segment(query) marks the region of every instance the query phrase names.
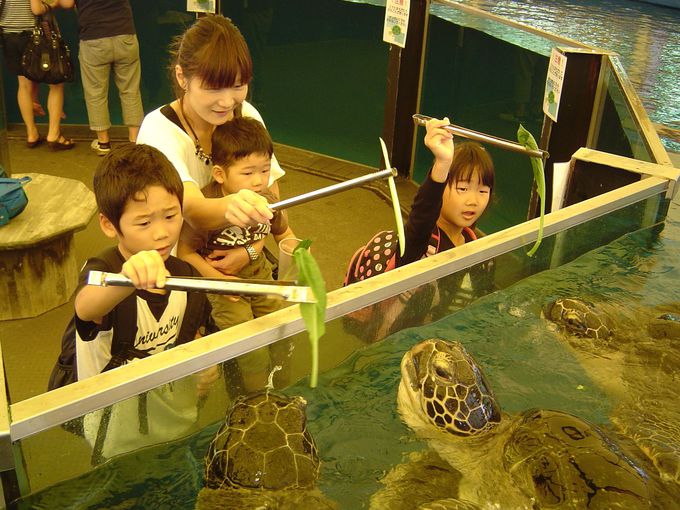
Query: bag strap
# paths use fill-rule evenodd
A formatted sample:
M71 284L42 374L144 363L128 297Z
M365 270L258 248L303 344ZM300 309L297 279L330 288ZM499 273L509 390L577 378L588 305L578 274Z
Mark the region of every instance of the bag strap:
M25 177L14 179L16 178L0 178L0 184L9 184L4 189L0 190L0 198L18 189L23 188L21 187L32 179L28 176L23 176Z

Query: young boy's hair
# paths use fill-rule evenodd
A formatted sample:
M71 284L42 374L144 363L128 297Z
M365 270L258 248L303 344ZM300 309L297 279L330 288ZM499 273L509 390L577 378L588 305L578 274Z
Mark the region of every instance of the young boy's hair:
M115 148L103 158L96 169L93 181L94 193L99 210L113 225L120 233L120 219L129 200L134 200L137 194L145 193L150 186L161 186L169 193L177 197L181 208L183 197L183 184L175 168L163 153L151 146L143 144L126 143Z
M492 160L486 149L476 142L465 142L455 145L454 155L447 180L447 186L451 187L456 185L457 182L470 180L473 174L477 171L483 185L488 186L493 191L495 175L494 165Z
M219 165L226 169L237 161L252 154L267 154L271 157L273 153L273 143L270 135L262 123L252 117L238 117L215 128L212 137L212 156L214 164Z

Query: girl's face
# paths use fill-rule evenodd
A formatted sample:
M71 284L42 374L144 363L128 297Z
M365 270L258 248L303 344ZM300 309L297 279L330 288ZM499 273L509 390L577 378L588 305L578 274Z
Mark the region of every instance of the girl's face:
M491 191L490 187L483 184L478 171L474 171L471 176L469 181L459 181L446 188L443 195L443 201L440 218L451 225L459 228L470 227L476 223L483 213L488 205Z
M188 114L194 114L209 124L214 126L223 124L234 118L234 111L246 98L248 91L248 85L241 83L239 75L233 87L214 89L204 87L202 81L199 77L185 78L178 65L177 77L179 84L186 90L183 102Z

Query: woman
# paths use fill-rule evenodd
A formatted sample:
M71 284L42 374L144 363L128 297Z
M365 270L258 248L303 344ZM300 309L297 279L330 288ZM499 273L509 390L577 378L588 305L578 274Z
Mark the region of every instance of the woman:
M252 62L246 42L237 28L226 18L220 15L209 15L201 18L176 39L171 49L171 73L177 97L175 101L148 114L142 123L137 142L151 145L162 151L175 166L184 184L183 215L196 230L214 230L229 225L243 226L268 223L272 216L266 200L256 193L246 189L222 198L207 199L200 191L211 179L212 164L211 151L211 136L216 127L238 116L250 116L262 122L262 118L254 107L245 100L252 75ZM234 274L263 250L264 242L260 241L252 244L257 253L241 248L230 249L228 256L220 252L220 259L211 263L223 272ZM284 174L274 156L270 176L270 189L278 197L278 185L275 181Z
M34 15L41 15L46 13L48 9L41 0L6 0L0 16L0 25L3 30L4 50L5 60L10 73L17 75L18 81L17 100L21 116L26 128L27 139L26 143L29 148L34 148L42 144L45 140L39 133L34 119L35 112L33 107L38 107L35 111L40 111L39 104L34 104L34 97L37 93L38 83L33 82L24 76L21 66L21 61L24 50L31 38L35 20ZM60 125L63 112L64 92L64 83L50 84L47 105L49 117L49 126L46 140L51 150L63 150L72 149L75 145L72 140L64 137L61 133Z

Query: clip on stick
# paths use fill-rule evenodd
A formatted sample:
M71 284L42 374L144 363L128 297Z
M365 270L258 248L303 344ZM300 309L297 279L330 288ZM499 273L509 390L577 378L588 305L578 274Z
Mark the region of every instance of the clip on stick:
M483 133L452 124L450 124L442 127L446 130L455 135L481 142L490 144L509 151L525 154L532 157L536 157L544 160L549 157L549 152L539 149L530 149L520 144L508 140ZM412 117L415 124L423 126L433 118L422 114L414 114Z
M197 277L167 277L164 289L188 291L198 291L218 294L245 295L253 296L264 295L281 298L287 301L302 303L317 303L310 287L296 285L285 282L256 283L252 280L226 280ZM115 286L134 287L132 281L127 277L121 274L98 271L89 271L87 284L99 286Z

